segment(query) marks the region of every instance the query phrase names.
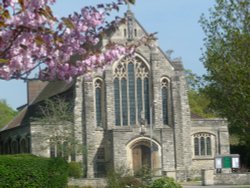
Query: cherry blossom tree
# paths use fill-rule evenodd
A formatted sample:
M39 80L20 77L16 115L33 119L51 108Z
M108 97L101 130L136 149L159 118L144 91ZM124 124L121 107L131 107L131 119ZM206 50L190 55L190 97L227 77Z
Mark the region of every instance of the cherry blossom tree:
M111 63L117 59L122 55L131 54L135 48L151 38L146 37L135 43L128 45L123 45L110 42L105 46L100 47L99 43L104 36L107 30L116 29L119 24L124 20L118 17L109 23L107 19L111 11L119 11L119 7L127 3L134 3L134 0L118 0L112 3L83 7L80 12L75 12L67 17L60 18L54 17L51 7L57 0L3 0L0 4L0 79L8 80L11 79L27 79L34 70L39 70L39 79L44 80L69 80L80 75L87 75L97 68L104 69L106 65Z

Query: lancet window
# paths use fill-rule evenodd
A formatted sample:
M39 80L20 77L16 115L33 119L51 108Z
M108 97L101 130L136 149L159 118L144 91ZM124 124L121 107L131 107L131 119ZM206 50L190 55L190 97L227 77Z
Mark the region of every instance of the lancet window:
M161 82L161 87L162 103L162 115L163 123L164 125L168 125L169 123L169 82L167 78L163 78Z
M96 79L94 83L95 91L95 106L96 122L96 126L98 127L102 127L103 125L103 105L104 101L103 94L103 83L102 79L98 79L100 78Z

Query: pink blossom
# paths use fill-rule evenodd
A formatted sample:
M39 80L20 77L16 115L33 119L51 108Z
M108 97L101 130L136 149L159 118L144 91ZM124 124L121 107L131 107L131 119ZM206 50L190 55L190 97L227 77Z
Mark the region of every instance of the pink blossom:
M99 41L99 33L110 26L104 24L106 20L106 13L117 9L121 0L114 4L99 5L98 7L86 7L82 8L81 12L70 15L63 20L59 21L60 19L52 15L49 16L41 12L57 0L33 0L31 1L24 1L24 9L18 13L5 20L7 26L1 29L0 36L2 40L0 44L0 58L10 61L4 65L0 64L0 79L23 78L30 74L34 67L41 66L39 74L41 79L51 80L55 79L68 80L81 75L89 76L91 72L97 69L103 69L108 64L116 60L122 55L130 53L124 46L115 45L109 48L103 48L103 54L91 53L91 50L95 48ZM10 8L19 10L21 8L18 0L3 0L6 9ZM84 48L87 43L89 47Z

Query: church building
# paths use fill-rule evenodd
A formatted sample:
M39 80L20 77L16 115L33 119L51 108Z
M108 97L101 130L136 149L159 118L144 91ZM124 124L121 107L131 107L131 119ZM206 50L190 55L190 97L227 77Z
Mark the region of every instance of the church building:
M70 161L78 161L82 163L84 173L87 178L104 177L109 169L123 167L129 169L134 175L143 167L148 167L155 176L165 175L181 179L199 176L201 169L214 169L214 156L224 154L229 154L229 137L227 121L223 119L203 119L190 112L184 68L180 60L170 60L158 45L144 46L138 48L133 57L122 57L111 65L108 65L104 72L95 72L90 80L80 76L71 83L62 81L44 82L37 80L30 80L27 84L28 99L27 104L20 108L19 114L8 124L0 130L0 154L30 153L40 156L48 157L63 156ZM73 122L59 122L53 126L63 130L65 126L70 127L71 133L80 149L75 149L74 154L60 151L57 144L51 144L51 139L56 133L34 117L39 106L47 99L62 97L73 104L72 110ZM104 46L109 40L119 43L130 42L148 34L136 19L131 11L127 11L125 15L127 22L120 25L118 29L102 41ZM62 146L68 145L63 141Z

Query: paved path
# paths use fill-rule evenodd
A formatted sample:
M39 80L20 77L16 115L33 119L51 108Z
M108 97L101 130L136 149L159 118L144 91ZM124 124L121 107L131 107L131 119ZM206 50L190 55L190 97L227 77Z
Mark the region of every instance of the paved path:
M250 188L250 185L217 185L207 186L193 185L183 185L183 188Z

